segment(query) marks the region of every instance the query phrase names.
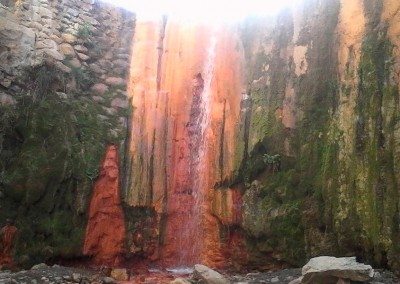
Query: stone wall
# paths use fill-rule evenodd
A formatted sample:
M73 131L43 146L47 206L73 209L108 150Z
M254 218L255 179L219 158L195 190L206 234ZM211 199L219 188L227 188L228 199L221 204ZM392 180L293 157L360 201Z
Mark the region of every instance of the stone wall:
M24 86L19 86L18 77L24 68L37 65L46 60L54 61L55 66L63 72L68 73L84 70L91 73L93 82L92 93L98 101L102 95L112 89L118 91L122 98L113 100L112 106L126 108L127 104L124 99L126 88L126 79L130 55L130 42L133 36L134 22L134 16L127 12L102 3L89 0L81 1L4 1L0 7L0 72L1 86L6 89L2 91L2 101L10 101L14 100L5 94L11 95Z

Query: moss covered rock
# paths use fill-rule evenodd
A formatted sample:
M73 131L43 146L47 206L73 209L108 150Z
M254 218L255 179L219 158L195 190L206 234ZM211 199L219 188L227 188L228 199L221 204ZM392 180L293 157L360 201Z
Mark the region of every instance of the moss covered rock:
M0 189L2 193L1 204L0 219L13 218L19 230L19 236L16 248L17 261L27 264L36 263L51 259L76 257L81 255L82 239L86 221L86 210L91 192L92 182L97 177L100 161L107 145L112 143L119 145L124 141L126 131L119 123L120 117L126 115L118 113L111 115L105 112L104 106L91 99L79 87L66 93L56 92L66 89L68 83L74 80L55 70L49 63L28 71L24 78L31 91L25 90L17 95L17 104L13 107L1 107L0 116L2 123L0 138Z

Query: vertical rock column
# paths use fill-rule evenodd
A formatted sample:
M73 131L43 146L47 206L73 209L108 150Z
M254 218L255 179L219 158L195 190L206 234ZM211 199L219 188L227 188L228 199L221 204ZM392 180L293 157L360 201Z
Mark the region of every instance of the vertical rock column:
M120 201L119 184L118 154L116 146L111 145L108 148L101 168L99 177L95 184L89 210L89 218L87 226L84 247L84 254L92 257L95 264L99 264L115 266L121 262L121 255L123 251L123 247L125 238L125 232L124 217Z

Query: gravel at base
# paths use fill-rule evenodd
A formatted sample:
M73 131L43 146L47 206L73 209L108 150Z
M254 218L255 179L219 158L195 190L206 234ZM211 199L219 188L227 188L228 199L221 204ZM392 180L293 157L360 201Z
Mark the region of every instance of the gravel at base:
M87 270L76 268L65 267L56 265L52 266L47 266L43 264L40 264L29 270L24 270L17 272L13 273L9 272L0 272L0 284L18 283L23 284L40 284L45 283L49 284L70 283L79 283L83 284L96 283L102 283L103 276L96 271Z
M288 283L297 278L301 276L301 269L285 269L280 271L272 272L259 272L249 273L245 275L239 275L231 276L230 279L233 283L247 283L251 284L256 283Z
M245 275L240 275L230 276L231 283L244 284L271 283L288 284L293 280L301 276L301 269L285 269L280 271L272 272L263 272L249 273ZM388 271L380 270L375 269L375 275L374 279L369 283L374 284L400 284L400 279L396 278L394 274Z
M101 272L93 270L67 267L55 265L53 266L47 266L44 264L40 264L29 270L12 273L6 271L0 272L0 284L57 284L61 283L70 284L76 283L85 284L89 284L116 283L113 279L102 274ZM241 284L272 283L276 283L287 284L293 280L301 276L301 269L285 269L274 272L256 272L244 274L232 275L228 276L232 283ZM394 276L390 271L376 270L376 274L375 279L369 283L374 284L399 284L400 280ZM152 284L160 284L159 279L152 277L143 277L143 281L136 280L132 282ZM162 281L162 283L167 283L170 281L166 279L166 282Z

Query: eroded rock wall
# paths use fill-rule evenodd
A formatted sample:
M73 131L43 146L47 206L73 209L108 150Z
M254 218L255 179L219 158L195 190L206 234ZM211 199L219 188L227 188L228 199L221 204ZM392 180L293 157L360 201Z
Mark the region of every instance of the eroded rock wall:
M399 31L396 22L400 5L392 1L306 1L282 13L274 20L249 20L243 27L243 38L246 48L251 101L247 110L250 125L247 135L248 155L243 166L242 179L246 186L243 198L243 227L248 234L248 244L251 252L257 252L252 259L262 262L301 264L306 257L321 255L356 255L361 259L374 265L399 269L399 193L397 173L397 115L399 93L398 68L398 42Z
M213 108L224 114L225 106L240 106L240 114L231 116L236 122L224 120L223 126L232 134L220 152L215 145L226 137L212 126L213 136L208 137L210 153L219 158L206 160L209 200L208 206L219 236L211 243L218 243L220 256L228 264L270 268L302 264L307 257L324 254L337 255L356 255L361 259L376 265L398 269L399 209L399 192L397 184L397 109L399 93L398 62L398 24L399 5L393 1L366 1L312 0L298 3L274 16L249 18L231 29L240 32L240 43L232 42L224 50L229 55L231 46L243 46L243 59L240 69L241 83L234 93L228 90L234 80L224 80L224 75L215 79L227 93L226 105L213 100ZM186 74L195 75L197 68L186 69L192 62L203 61L197 52L205 41L203 31L187 29L187 34L182 36L177 26L173 36L167 35L174 25L164 23L141 27L133 49L139 54L146 54L141 62L132 61L131 92L138 113L134 117L130 151L132 158L131 183L125 190L126 199L131 206L153 208L155 223L166 224L158 232L160 238L154 242L170 251L177 249L169 243L179 242L176 236L168 236L168 228L175 211L189 212L180 205L169 207L174 201L173 191L181 194L178 204L190 204L190 148L184 140L191 136L185 131L185 124L190 121L191 89ZM179 219L173 231L178 232L181 223L190 222L185 219ZM231 248L232 244L243 249L238 252ZM195 76L193 86L201 86ZM213 116L212 124L221 120Z

